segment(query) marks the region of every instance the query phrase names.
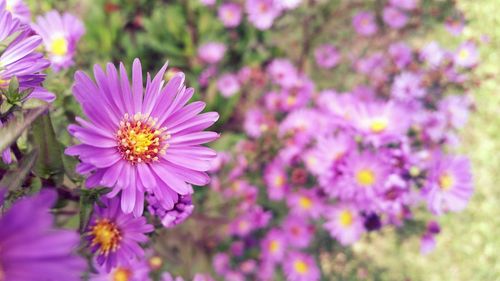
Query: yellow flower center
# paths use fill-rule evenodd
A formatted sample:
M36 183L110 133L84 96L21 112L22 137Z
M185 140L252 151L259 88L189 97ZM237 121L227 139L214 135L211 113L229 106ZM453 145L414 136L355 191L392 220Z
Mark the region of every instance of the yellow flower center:
M299 199L299 205L304 209L310 209L312 206L312 200L310 198L303 196Z
M378 133L382 132L387 128L388 124L388 120L385 118L375 118L377 119L373 119L370 126L370 130L374 133Z
M131 164L144 163L148 163L159 160L158 156L161 154L165 154L168 145L165 141L170 138L170 134L166 133L166 128L161 128L159 129L155 127L156 121L137 113L131 119L128 114L125 114L124 118L120 123L120 127L116 135L118 145L118 149L122 155L123 159L128 160Z
M122 237L120 231L116 225L107 219L102 219L97 221L95 225L91 228L90 234L93 238L91 244L93 246L98 245L100 254L108 255L110 251L115 251L119 248Z
M116 269L113 275L113 281L129 281L132 276L132 273L130 269L122 267L120 267Z
M345 210L341 212L339 216L339 219L341 226L346 227L352 225L353 221L353 216L351 212L347 210Z
M448 173L445 173L439 177L439 184L440 188L444 191L448 191L449 190L453 187L455 180L453 176Z
M289 106L295 105L297 101L297 97L293 95L289 96L288 96L286 100L286 104Z
M362 169L358 171L356 175L356 179L359 185L366 187L373 185L375 181L375 176L374 172L370 169Z
M298 260L294 262L294 268L296 272L300 274L304 274L308 272L309 271L309 267L308 266L305 262L301 260Z
M5 10L9 12L13 12L13 1L11 0L6 0L6 3Z
M1 78L0 79L0 87L7 87L9 85L10 81L10 79L5 79L5 80Z
M307 157L307 160L306 160L309 165L312 166L316 166L318 164L318 160L317 158L313 156L311 156Z
M278 242L274 240L272 240L269 244L269 250L273 253L277 252L279 248L279 246L280 246Z
M163 261L161 257L157 256L154 256L149 259L149 263L152 268L157 269L161 267L163 263Z
M274 179L274 184L278 187L282 187L284 185L285 181L284 177L281 175L277 175Z
M68 50L68 43L65 37L59 37L53 40L52 39L51 47L51 51L54 55L59 56L63 56L67 54Z
M466 59L470 56L470 52L466 49L465 48L461 50L460 51L458 55L460 59L464 60Z

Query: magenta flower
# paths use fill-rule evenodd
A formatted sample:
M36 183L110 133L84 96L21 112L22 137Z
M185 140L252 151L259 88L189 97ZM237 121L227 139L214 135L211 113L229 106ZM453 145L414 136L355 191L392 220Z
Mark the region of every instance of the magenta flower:
M423 47L420 53L420 59L426 61L431 67L435 67L439 66L444 59L445 57L445 52L437 42L433 41Z
M398 100L405 101L409 101L421 98L426 95L426 91L422 84L422 76L416 73L408 72L403 72L395 77L394 82L391 89L391 96Z
M257 108L252 108L246 113L244 122L243 126L245 131L250 137L257 138L270 130L273 124L273 120L271 116L266 115L261 109Z
M149 277L150 269L148 263L143 260L131 260L128 264L118 266L109 271L102 267L97 266L98 273L94 274L91 274L89 281L148 281L152 280Z
M331 209L327 214L326 222L324 226L329 232L331 236L339 241L339 243L345 246L350 245L354 243L359 240L364 231L363 219L360 214L357 208L354 207L354 205L346 204L339 204Z
M399 43L394 43L390 45L389 49L389 53L390 55L393 59L396 65L399 69L402 69L408 65L412 60L412 51L411 49L406 43L402 42L397 42Z
M289 189L287 175L285 169L284 163L278 158L267 165L264 172L264 180L266 184L267 188L267 195L270 200L282 200Z
M297 8L297 7L301 4L302 0L274 0L278 3L275 4L279 5L277 6L285 10L289 10Z
M69 125L69 132L83 143L66 149L67 155L78 156L82 162L76 170L83 174L91 173L86 182L87 187L91 188L100 185L112 188L112 192L106 196L113 197L121 193L121 208L126 213L134 212L135 216L140 216L144 208L144 195L146 191L158 198L165 209L172 209L179 195L186 195L192 193L191 185L206 185L210 179L205 172L210 169L211 161L216 155L215 151L200 145L218 138L218 133L202 131L218 120L218 114L214 112L199 114L206 105L202 102L195 102L185 105L194 94L194 89L184 87L184 75L178 72L165 86L162 80L166 69L166 64L152 80L149 75L144 90L142 80L142 71L140 62L137 58L133 63L132 85L130 85L125 68L121 63L119 73L111 63L107 65L107 74L98 66L93 67L97 85L82 71L76 72L73 91L89 121L77 117L78 125Z
M284 263L284 271L288 281L316 281L320 279L320 272L312 256L303 253L297 252L291 252L287 257Z
M412 10L416 8L419 4L420 0L390 0L389 2L392 6L397 7L401 9L408 10Z
M447 19L445 23L445 27L448 32L454 36L458 36L461 35L465 26L465 20L463 16L458 17L460 18L454 18L456 19L450 18L452 19Z
M231 28L236 27L240 24L242 17L242 10L241 6L235 3L227 3L222 5L221 5L218 10L218 17L221 21L225 27Z
M231 97L236 94L240 91L240 84L236 75L230 73L226 73L221 76L217 81L217 85L219 92L220 90L221 95L227 98Z
M275 0L246 0L246 10L248 14L248 18L251 23L258 29L263 30L269 29L272 25L274 21L281 13L281 9L277 4Z
M202 45L198 48L198 57L203 61L206 63L211 64L215 64L221 61L226 51L226 46L222 43L214 42L210 42Z
M297 192L289 194L287 198L287 204L290 208L290 212L296 215L305 217L309 217L313 219L317 219L324 212L324 208L323 203L317 193L317 189L302 189Z
M51 206L56 202L56 192L43 191L35 196L21 199L15 203L10 208L0 215L0 280L30 281L35 280L62 280L75 281L80 280L82 274L86 267L84 259L74 254L80 241L78 234L73 231L56 229L52 227L54 218L50 211ZM3 203L3 188L0 188L0 208Z
M427 185L422 192L427 201L429 209L435 214L440 215L447 211L457 212L463 210L466 206L473 193L473 187L472 178L469 160L467 158L458 156L446 156L434 155L434 161L429 173Z
M267 70L273 82L283 87L288 88L295 86L299 76L298 71L294 65L287 59L274 59L268 66Z
M333 45L329 44L325 44L316 48L314 54L316 62L317 65L322 68L326 69L330 69L334 67L340 62L341 58L341 56L339 52Z
M266 234L265 238L261 242L262 258L267 261L276 262L281 262L285 256L287 245L286 235L280 230L276 229L272 229Z
M36 23L32 26L36 33L43 37L45 48L49 54L50 61L52 62L52 66L55 71L68 68L74 64L73 58L76 52L77 44L81 37L86 32L83 23L76 17L68 13L61 15L56 11L50 11L42 17L42 16L37 17Z
M28 5L21 0L0 0L0 11L6 10L7 11L11 13L13 17L18 19L22 22L25 23L29 23L31 20L31 13L29 8Z
M463 43L456 51L454 55L454 60L455 64L461 67L468 68L470 68L474 66L478 63L479 58L479 54L476 46L474 42L469 41L464 43Z
M150 213L156 215L161 221L164 227L168 228L173 227L185 221L192 213L194 209L194 204L193 206L191 195L180 196L173 208L169 210L165 209L158 200L155 196L150 196L150 195L146 197L148 204L148 209Z
M145 234L154 231L154 226L147 224L146 219L142 217L135 218L132 214L124 214L120 208L120 201L115 197L114 199L103 199L103 208L97 204L94 207L94 212L87 228L87 239L92 252L96 254L96 262L101 266L105 267L106 271L110 272L112 268L119 266L127 266L131 260L140 259L144 257L144 250L138 245L149 240Z
M310 243L314 235L314 227L307 222L309 221L305 218L293 215L289 215L283 222L283 230L286 236L287 236L287 240L289 245L297 248L306 248Z
M366 36L370 36L374 34L379 30L375 21L375 15L371 12L366 11L362 11L360 12L359 12L354 16L352 20L352 24L354 28L359 35Z
M205 5L206 6L211 6L215 5L216 1L217 0L199 0L201 4Z
M407 24L408 20L408 16L403 12L391 6L386 6L383 11L383 19L386 24L390 27L395 29L399 29L403 27Z

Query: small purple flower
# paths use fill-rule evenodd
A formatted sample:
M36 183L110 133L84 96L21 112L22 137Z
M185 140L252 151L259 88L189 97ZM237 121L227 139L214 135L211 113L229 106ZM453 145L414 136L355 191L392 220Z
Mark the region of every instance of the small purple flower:
M303 253L297 252L292 252L288 254L288 255L284 263L284 271L288 281L316 281L320 279L320 272L312 256Z
M85 29L83 23L76 17L68 13L61 15L56 11L50 11L42 17L42 16L37 17L36 23L32 26L35 32L39 34L43 39L45 47L49 54L50 61L52 62L52 66L55 71L68 68L74 64L73 58L76 52L77 44L83 34L85 33Z
M412 10L416 8L419 4L420 0L390 0L389 2L392 6L397 7L404 10Z
M463 16L458 17L460 18L454 19L447 19L445 23L445 27L448 32L454 36L458 36L461 35L465 26L465 20Z
M165 228L169 228L173 227L185 221L192 213L194 209L194 206L192 202L191 195L178 196L180 197L172 209L168 210L163 207L155 196L148 195L146 198L149 204L148 209L150 213L155 215L160 218L161 222Z
M201 145L217 138L218 133L202 131L214 123L218 118L218 114L214 112L200 113L206 105L200 101L187 104L193 95L195 90L184 87L184 74L178 73L165 84L163 80L166 64L153 79L147 74L147 82L144 89L141 62L137 59L133 62L132 86L129 81L125 67L121 64L118 71L113 64L108 64L105 72L98 66L94 66L95 83L81 71L76 71L73 92L89 121L77 117L78 125L70 125L68 131L82 143L65 149L66 154L79 157L82 163L78 165L77 171L83 174L89 174L85 184L89 188L99 185L113 188L107 196L111 198L117 196L121 197L121 207L124 212L140 216L144 209L144 192L155 195L166 210L172 209L179 195L187 195L193 192L191 185L206 185L210 179L206 172L211 168L211 162L216 155L215 151Z
M147 224L146 219L142 217L135 218L132 214L126 214L121 211L119 199L105 199L102 201L105 206L101 207L97 203L94 207L94 212L87 228L87 239L92 252L96 254L96 263L105 268L107 272L111 272L111 269L118 266L127 266L131 260L142 259L144 256L144 250L138 245L149 240L145 234L154 231L154 226Z
M423 47L420 53L420 59L427 62L431 67L435 67L439 66L444 59L445 57L445 52L437 42L433 41Z
M359 210L352 205L348 204L341 204L334 207L328 212L327 216L327 220L324 226L330 233L332 237L338 240L341 244L345 246L350 245L354 243L359 240L361 236L364 232L363 219L359 213Z
M273 82L283 87L288 88L295 86L299 76L298 71L291 61L287 59L274 59L268 66L267 70Z
M274 0L276 1L278 6L283 9L285 10L289 10L297 8L300 4L301 4L302 0Z
M230 28L236 27L240 24L242 17L242 10L241 6L235 3L228 3L221 5L218 10L218 17L221 21L225 27L229 27Z
M221 61L226 51L226 47L223 43L213 42L209 42L202 45L198 48L198 56L200 59L206 63L211 64L215 64Z
M270 200L282 200L289 189L287 175L285 171L284 163L278 158L277 158L267 165L264 172L264 180L266 184L267 188L267 195Z
M363 36L370 36L374 34L379 30L375 21L375 15L371 12L366 11L362 11L360 12L359 12L354 16L352 20L352 24L354 27L357 33Z
M217 0L199 0L201 4L205 5L206 6L211 6L215 5L216 1Z
M219 92L220 90L221 95L227 98L231 97L236 94L240 91L240 84L236 75L230 73L226 73L221 76L217 81L217 85Z
M178 276L179 277L174 277L168 272L164 272L161 276L161 277L160 281L184 281L184 279L182 277Z
M273 120L268 117L261 109L257 108L253 108L246 112L245 119L243 126L246 133L251 137L255 138L259 138L263 134L267 132L271 129L272 124L271 121Z
M397 42L399 43L394 43L390 45L389 49L389 53L390 55L393 59L396 65L399 69L402 69L408 65L412 60L412 51L411 49L406 43L402 42Z
M473 186L469 160L467 158L459 156L442 156L437 153L434 158L432 167L430 169L427 184L423 191L424 196L426 199L430 210L435 214L440 215L447 211L452 211L457 212L464 209L473 193Z
M287 243L286 236L281 230L276 229L272 229L266 234L265 238L261 241L262 258L267 261L276 262L281 262L285 255L287 247Z
M283 222L283 230L287 238L288 243L292 246L298 248L306 248L310 243L314 235L314 230L313 226L309 224L307 219L305 218L293 215L289 215Z
M214 270L217 274L222 275L229 271L230 269L230 258L228 254L226 253L218 253L214 255L212 263L213 265Z
M407 101L424 97L426 94L426 90L421 86L422 82L421 75L415 73L409 72L403 72L394 78L394 82L391 89L391 96L395 98L403 101Z
M315 52L314 52L316 63L319 67L326 69L330 69L334 67L340 62L341 56L339 52L333 45L329 44L325 44L316 48Z
M462 67L466 68L470 68L474 66L478 63L479 58L479 54L476 46L474 42L469 41L464 43L455 51L454 60L455 64Z
M296 215L307 217L312 217L310 218L317 219L324 211L323 204L317 193L316 189L302 189L295 193L289 194L287 198L287 204L290 208L290 212Z
M98 272L95 274L91 274L89 281L148 281L152 280L149 277L150 269L147 262L143 260L130 260L130 262L126 264L115 267L111 271L107 271L104 267L97 266Z
M0 280L30 281L35 280L63 280L74 281L81 280L81 276L86 268L84 259L74 254L80 241L78 234L73 231L56 229L52 227L54 218L50 211L56 200L55 192L43 191L35 196L21 199L14 203L11 208L0 214ZM1 196L0 203L3 203L3 196Z
M407 24L408 20L408 16L403 12L391 6L386 6L383 11L383 18L384 22L392 28L397 29L399 29L403 27Z
M421 237L420 244L420 251L422 255L427 255L434 251L436 244L435 236L427 233Z
M281 9L277 4L275 0L246 0L246 10L248 14L248 18L251 23L258 29L263 30L269 29L272 25L274 21L281 13Z

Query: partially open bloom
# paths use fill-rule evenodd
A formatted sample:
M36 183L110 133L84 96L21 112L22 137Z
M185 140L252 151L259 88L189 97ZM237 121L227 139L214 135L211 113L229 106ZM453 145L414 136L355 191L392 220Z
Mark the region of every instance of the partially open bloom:
M240 24L242 17L242 9L240 5L233 3L228 3L221 5L218 10L218 16L221 21L225 27L230 27L230 28L238 26Z
M0 11L6 10L7 11L11 13L14 18L18 18L21 22L25 23L29 23L31 19L31 13L27 4L22 1L24 0L0 0Z
M330 69L336 66L339 62L341 58L341 56L337 49L332 45L330 44L325 44L320 46L315 50L314 54L316 62L317 65L322 68L329 69Z
M0 280L5 281L59 280L78 281L87 265L83 259L74 254L80 240L77 232L66 230L59 230L52 227L54 218L49 210L56 201L56 196L54 192L43 191L39 194L29 198L24 198L14 203L12 207L0 216ZM0 208L3 201L3 197L0 190Z
M115 199L105 199L103 202L104 206L102 207L96 204L94 208L94 212L87 228L87 238L92 252L96 253L96 262L101 266L105 267L106 271L110 272L112 268L119 266L128 266L130 262L144 257L144 250L138 245L147 241L147 237L145 234L154 231L154 226L147 224L145 217L136 218L131 214L124 214L121 210L119 204L119 200Z
M102 267L97 266L98 273L90 275L90 281L148 281L152 280L149 277L150 269L147 262L143 260L132 260L127 264L118 266L109 271Z
M436 155L428 177L429 181L423 191L428 203L429 209L434 213L438 215L442 214L447 211L460 211L464 209L473 193L472 178L469 161L466 157L452 156L444 156Z
M113 197L121 193L121 208L126 213L134 212L135 216L140 216L144 208L144 195L146 191L155 196L165 209L172 209L179 196L192 193L191 185L206 185L210 179L205 172L211 168L211 161L216 155L215 151L200 145L218 138L218 133L202 131L218 120L218 114L214 112L199 114L206 105L200 101L185 105L194 94L193 88L185 89L183 73L177 73L165 86L163 80L166 64L152 80L149 75L144 90L142 79L142 71L140 62L137 58L133 63L132 85L130 85L124 65L120 65L119 76L117 70L112 64L108 64L106 73L97 65L94 69L97 85L82 71L76 72L75 77L74 93L89 121L77 117L78 125L69 125L69 132L83 143L65 149L67 154L79 157L82 162L76 170L83 174L91 174L87 179L86 185L90 188L99 185L111 187L113 191L106 196Z
M150 213L156 215L161 221L164 227L173 227L185 221L192 213L194 209L194 204L193 206L191 195L184 196L179 196L179 199L172 209L168 210L163 208L158 199L154 196L147 196L148 205L148 209Z
M361 236L364 231L363 220L360 214L358 209L353 206L355 205L345 204L341 204L334 207L329 211L327 216L327 220L324 226L329 232L331 236L339 241L343 245L350 245L359 240Z
M50 11L44 16L38 16L35 24L33 24L33 29L43 38L44 44L55 71L69 67L74 64L73 58L75 54L78 41L85 32L84 24L76 17L68 13L62 15L55 11Z
M359 12L352 18L352 23L357 33L363 36L370 36L374 34L379 30L375 21L375 16L372 12L362 11L363 12Z
M226 51L226 47L223 43L213 42L209 42L202 45L198 48L198 57L203 61L209 64L213 64L217 63L223 58Z
M288 281L316 281L320 279L320 272L312 256L303 253L297 252L293 252L289 254L284 263L284 270Z

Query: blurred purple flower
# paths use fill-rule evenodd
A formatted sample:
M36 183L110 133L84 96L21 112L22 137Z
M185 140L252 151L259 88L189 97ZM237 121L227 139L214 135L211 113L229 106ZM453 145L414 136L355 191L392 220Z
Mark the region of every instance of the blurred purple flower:
M284 263L284 271L288 281L316 281L320 279L320 272L315 262L313 257L307 254L302 253L298 252L292 252L288 254L288 255Z
M209 42L202 45L198 48L198 55L200 59L206 63L213 64L215 64L221 61L226 51L226 47L223 43L213 42Z
M98 272L90 275L90 281L152 281L149 277L150 269L147 262L143 260L136 260L132 259L127 263L123 265L118 266L109 271L102 267L97 266Z
M217 81L217 87L222 96L226 98L232 97L240 91L240 84L236 75L231 73L226 73L219 77Z
M257 29L264 30L269 29L272 25L275 19L280 15L281 11L280 7L277 4L277 0L246 0L246 5L245 5L249 20Z
M392 6L397 7L401 9L408 10L414 10L420 4L420 0L390 0L389 2Z
M470 41L468 41L459 46L457 50L455 51L454 60L455 64L461 67L468 68L475 66L478 62L479 58L479 53L477 49L476 44Z
M242 17L242 10L241 6L235 3L228 3L221 5L218 9L218 17L221 21L225 27L233 28L239 25L241 21Z
M333 45L329 44L325 44L316 48L314 54L316 62L316 64L322 68L326 69L330 69L334 67L340 62L341 58L341 56L339 52Z
M372 12L366 11L363 11L359 12L354 16L352 20L352 24L357 33L363 36L370 36L375 34L378 30L377 24L376 24L375 20L375 16Z
M339 241L339 243L345 246L350 245L354 243L359 240L364 231L363 219L360 215L359 211L354 205L350 204L340 204L335 206L327 213L326 218L326 222L324 226L329 232L331 236Z
M146 198L148 202L148 209L150 213L160 218L161 222L165 228L169 228L173 227L185 221L192 213L194 209L194 206L192 202L191 195L180 195L178 199L173 208L168 210L164 208L155 196L148 195Z
M383 18L384 22L392 28L397 29L399 29L403 27L407 24L408 20L408 16L403 12L391 6L386 6L383 11Z

